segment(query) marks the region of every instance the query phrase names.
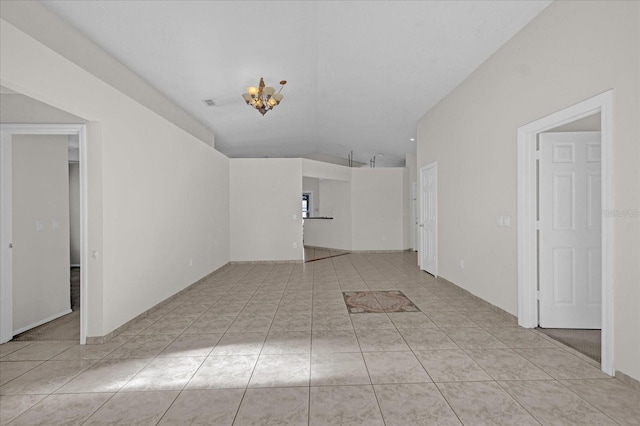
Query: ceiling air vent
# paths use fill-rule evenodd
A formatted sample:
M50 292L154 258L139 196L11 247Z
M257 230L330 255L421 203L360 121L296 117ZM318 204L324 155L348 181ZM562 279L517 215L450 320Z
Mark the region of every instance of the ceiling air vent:
M202 101L207 105L207 106L212 107L216 105L214 101L212 100L214 99L206 99Z

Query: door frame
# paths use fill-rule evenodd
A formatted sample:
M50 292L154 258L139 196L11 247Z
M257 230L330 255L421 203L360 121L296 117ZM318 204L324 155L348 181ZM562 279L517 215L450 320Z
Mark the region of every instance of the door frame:
M418 198L419 202L419 230L419 247L418 256L420 269L424 270L422 264L425 240L425 217L424 204L422 199L423 181L423 174L427 172L430 169L434 169L436 174L436 183L437 181L437 160L420 168L419 180L418 184L419 190ZM434 243L436 262L435 260L434 276L438 278L438 225L437 192L437 183L436 185L435 207L436 225Z
M412 251L418 251L419 231L419 225L418 227L419 219L419 209L417 203L418 197L417 199L418 186L418 182L411 182L410 185L410 223L409 221L410 229L410 245Z
M2 172L0 178L0 198L2 202L2 208L0 214L0 251L2 270L0 277L0 292L2 299L0 303L1 314L0 342L5 343L13 338L13 291L12 268L7 263L7 253L12 237L11 233L12 223L12 200L11 137L16 134L27 135L60 135L77 136L79 140L79 170L80 192L80 261L81 267L80 300L80 344L86 344L88 297L88 219L87 148L86 125L82 124L10 124L0 123L0 132L2 136L2 143L0 156L2 163Z
M10 255L10 244L12 244L12 210L13 212L11 191L12 185L12 154L11 135L1 130L0 135L0 255L0 343L4 343L13 337L13 320L12 286L3 284L12 281L12 263Z
M538 287L537 196L537 134L597 113L601 114L601 207L603 211L610 210L612 206L611 173L612 143L612 100L613 92L610 90L544 117L518 128L517 133L517 204L518 292L518 325L527 328L533 328L539 325L538 304ZM615 373L614 364L614 338L613 327L614 307L612 293L612 234L610 225L603 216L601 233L602 267L602 291L601 370L612 377Z

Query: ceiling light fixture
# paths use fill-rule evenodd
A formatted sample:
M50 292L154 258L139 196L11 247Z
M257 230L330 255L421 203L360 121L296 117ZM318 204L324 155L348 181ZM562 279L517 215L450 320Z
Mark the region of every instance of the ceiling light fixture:
M281 102L283 95L280 93L286 83L286 80L280 81L281 88L276 94L274 87L266 86L262 77L258 87L249 87L246 94L245 92L242 96L247 104L260 112L263 116Z

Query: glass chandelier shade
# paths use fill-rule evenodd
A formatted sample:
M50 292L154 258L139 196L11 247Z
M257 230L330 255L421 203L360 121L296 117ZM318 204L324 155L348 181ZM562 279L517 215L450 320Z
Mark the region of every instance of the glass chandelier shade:
M284 80L280 81L281 86L277 93L273 87L265 86L263 78L261 78L258 87L250 86L242 96L246 103L248 105L256 109L264 116L269 111L279 104L284 96L280 93L287 82Z

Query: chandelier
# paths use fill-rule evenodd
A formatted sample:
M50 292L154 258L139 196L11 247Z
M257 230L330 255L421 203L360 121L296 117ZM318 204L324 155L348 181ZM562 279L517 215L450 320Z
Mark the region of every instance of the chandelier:
M284 96L280 93L286 83L286 80L280 81L281 88L276 94L274 88L269 86L265 86L263 78L261 78L258 87L249 87L246 94L245 92L242 96L248 106L249 105L257 110L263 115L265 114L279 104L283 97Z

